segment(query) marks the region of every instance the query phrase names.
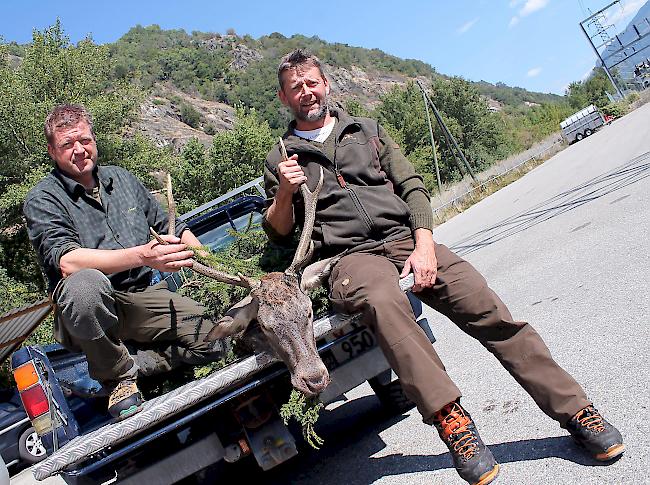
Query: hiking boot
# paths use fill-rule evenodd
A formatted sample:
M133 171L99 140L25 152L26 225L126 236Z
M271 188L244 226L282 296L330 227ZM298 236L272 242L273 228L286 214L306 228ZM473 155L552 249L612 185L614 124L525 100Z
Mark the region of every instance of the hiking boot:
M134 379L126 379L119 382L112 391L109 397L108 410L111 415L119 420L126 418L140 411L144 401Z
M456 469L461 478L474 485L485 485L492 482L497 476L499 472L499 465L488 448L483 443L469 414L457 402L451 402L434 416L434 425L437 429L441 438L449 449Z
M611 460L619 456L625 451L625 447L622 436L618 430L604 419L598 411L592 406L588 406L577 413L572 419L568 421L564 427L568 430L578 445L586 449L596 460L603 461Z

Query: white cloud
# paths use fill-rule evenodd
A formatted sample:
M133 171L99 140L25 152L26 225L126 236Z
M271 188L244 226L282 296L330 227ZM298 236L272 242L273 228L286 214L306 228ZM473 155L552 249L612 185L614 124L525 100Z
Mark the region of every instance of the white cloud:
M526 0L522 7L515 16L510 19L509 27L513 27L519 23L520 19L529 15L546 7L550 0ZM511 8L517 7L523 3L523 0L511 0L509 4Z
M542 9L546 7L550 0L527 0L523 8L519 12L519 16L524 17L534 12Z
M646 0L628 0L627 2L621 3L621 7L614 6L608 10L607 15L607 23L612 24L616 24L631 17L636 14L643 4L646 3Z
M457 29L457 32L460 36L468 31L478 22L479 18L478 17L474 19L467 22Z
M539 75L542 71L542 68L540 67L536 67L531 69L527 71L527 77L535 77Z

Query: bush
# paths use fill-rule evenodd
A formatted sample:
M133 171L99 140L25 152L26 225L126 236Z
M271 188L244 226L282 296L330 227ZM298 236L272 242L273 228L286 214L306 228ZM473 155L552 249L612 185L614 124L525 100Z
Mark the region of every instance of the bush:
M202 118L199 112L195 108L190 105L186 103L182 103L180 117L182 122L193 128L199 128Z
M608 104L602 107L601 110L604 115L608 115L617 118L625 115L629 110L629 105L624 101L622 102L617 102Z

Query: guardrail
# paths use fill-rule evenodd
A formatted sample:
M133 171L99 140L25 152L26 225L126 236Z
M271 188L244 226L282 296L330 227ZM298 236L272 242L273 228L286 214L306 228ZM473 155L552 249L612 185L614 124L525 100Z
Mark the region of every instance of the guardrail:
M557 140L551 145L502 172L489 178L477 185L473 185L470 189L447 202L433 209L434 217L440 211L450 206L455 205L472 193L478 190L492 182L524 165L532 160L539 158L557 146L564 142L561 140Z

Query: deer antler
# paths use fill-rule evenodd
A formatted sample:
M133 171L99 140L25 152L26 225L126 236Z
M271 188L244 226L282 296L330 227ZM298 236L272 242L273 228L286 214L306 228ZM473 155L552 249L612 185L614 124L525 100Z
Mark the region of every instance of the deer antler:
M221 282L250 289L252 287L259 283L254 279L245 277L242 275L235 276L205 265L193 258L193 264L192 269L198 273ZM176 207L172 190L172 182L171 175L167 172L166 179L166 186L168 206L168 235L175 235ZM155 239L161 244L165 245L170 244L161 238L154 229L150 227L150 232Z
M193 264L192 269L198 273L224 283L246 288L250 288L255 285L256 279L244 277L240 274L236 276L230 274L216 269L201 263L194 258L192 258ZM170 243L164 240L160 236L154 229L150 227L150 234L161 244L166 245Z
M307 262L311 259L313 252L313 244L311 237L315 220L316 207L318 200L318 196L322 188L324 178L322 166L320 168L320 175L318 183L313 192L310 191L306 183L300 184L300 190L304 201L305 211L305 218L298 246L294 255L293 260L289 267L285 270L285 274L293 275L297 275L297 271ZM280 148L284 160L288 160L288 154L282 139L280 137Z
M175 202L173 197L172 186L172 181L170 173L167 173L166 178L166 184L168 208L168 232L171 236L175 234L175 221L176 207Z

